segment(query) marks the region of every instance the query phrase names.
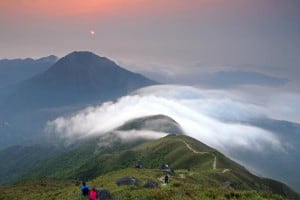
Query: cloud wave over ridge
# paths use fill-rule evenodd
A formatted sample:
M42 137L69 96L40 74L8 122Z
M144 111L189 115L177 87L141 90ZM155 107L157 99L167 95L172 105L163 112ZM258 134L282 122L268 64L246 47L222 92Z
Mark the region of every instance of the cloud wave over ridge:
M221 151L226 154L233 150L242 148L254 152L264 152L266 149L283 152L286 150L276 135L269 131L247 124L241 122L265 116L266 114L264 107L240 101L233 98L224 96L224 94L215 91L201 90L192 87L169 85L162 86L154 86L143 88L127 96L122 97L115 102L107 102L95 107L89 107L69 117L61 117L47 124L47 131L57 133L67 139L81 138L104 135L130 120L135 118L159 114L167 115L179 123L186 134ZM156 134L153 138L160 137Z

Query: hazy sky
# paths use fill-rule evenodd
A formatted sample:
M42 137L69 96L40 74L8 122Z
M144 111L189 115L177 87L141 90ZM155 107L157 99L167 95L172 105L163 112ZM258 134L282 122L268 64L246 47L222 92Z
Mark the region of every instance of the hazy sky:
M216 66L231 66L265 71L285 77L298 75L300 71L300 0L294 0L0 0L0 58L33 57L39 57L51 54L62 56L74 50L90 50L100 55L107 56L119 61L132 68L136 68L140 71L160 71L168 73L212 68ZM94 35L90 34L91 30L95 31Z

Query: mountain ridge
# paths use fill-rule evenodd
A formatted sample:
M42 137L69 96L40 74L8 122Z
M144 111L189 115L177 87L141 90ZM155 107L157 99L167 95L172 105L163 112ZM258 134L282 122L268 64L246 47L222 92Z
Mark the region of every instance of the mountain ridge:
M146 86L159 84L141 75L122 68L112 61L107 58L98 56L92 52L72 52L55 62L50 68L26 80L14 85L0 89L0 124L9 124L10 126L0 127L0 132L2 135L2 141L0 141L0 146L8 144L16 144L12 136L14 135L18 137L20 142L43 133L43 128L48 120L52 120L61 115L66 114L65 109L67 109L67 113L74 112L81 108L83 108L87 105L94 105L108 101L112 101L137 89Z
M55 55L51 55L49 56L36 59L29 58L21 59L4 59L0 60L0 88L6 87L10 85L16 84L21 81L25 80L37 74L47 70L48 68L58 60L58 57L54 56Z
M72 175L67 171L67 177L62 177L60 173L55 172L53 177L43 173L32 180L43 182L47 188L47 179L52 179L62 183L63 182L73 180L89 180L94 186L105 187L113 192L113 196L118 197L120 191L124 194L130 191L133 194L143 189L139 186L133 191L129 188L123 187L121 191L113 182L125 175L141 178L143 183L150 179L156 181L166 172L158 170L163 163L167 163L174 171L170 176L170 189L174 190L174 194L162 195L166 198L171 198L176 195L179 195L175 191L176 188L180 190L189 187L191 190L191 197L186 197L181 199L186 199L195 198L202 194L197 187L208 188L213 191L214 199L222 199L223 192L238 194L242 196L252 191L256 191L256 195L261 197L252 198L250 194L240 199L285 199L299 199L299 195L284 184L273 180L259 177L252 174L242 166L237 164L215 150L204 144L192 138L182 135L170 135L160 139L136 144L128 148L107 151L95 153L95 151L90 150L94 155L91 159L87 159L84 165L75 170L76 174ZM157 189L152 191L158 196L164 189L163 184ZM143 166L141 170L131 168L137 163ZM60 158L61 162L72 164L69 160L65 160ZM23 180L16 185L25 184L27 181ZM55 170L67 170L60 167ZM148 195L148 193L142 192L143 196ZM73 186L68 188L73 188L72 191L76 188ZM54 192L59 193L57 188ZM281 194L282 198L276 197ZM74 196L73 192L69 197ZM139 174L143 173L142 178ZM52 168L48 165L48 169ZM66 193L61 192L62 195ZM124 199L119 197L118 199Z

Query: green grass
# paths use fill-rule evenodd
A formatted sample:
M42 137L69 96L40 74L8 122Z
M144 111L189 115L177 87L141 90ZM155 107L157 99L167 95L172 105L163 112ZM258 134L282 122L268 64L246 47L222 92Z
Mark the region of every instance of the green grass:
M64 154L51 159L31 172L33 181L19 182L17 185L0 188L0 199L11 199L14 194L19 199L73 199L78 197L80 185L76 182L64 181L67 180L91 180L87 183L92 187L109 189L112 193L115 199L135 199L139 198L150 199L283 199L275 194L278 194L295 199L300 197L283 184L272 180L261 178L251 174L243 167L227 158L222 154L198 141L186 136L168 136L158 140L124 145L119 143L115 146L108 149L98 149L97 143L87 143ZM167 163L174 169L176 173L170 177L170 184L156 189L147 189L143 188L143 184L149 179L160 182L159 178L164 174L159 169L161 163ZM116 180L126 176L133 176L141 180L141 185L132 187L119 187L115 184ZM205 154L197 154L188 149L184 142L188 143L194 150L201 152L209 152ZM143 165L143 169L139 170L131 168L138 162ZM217 168L213 170L213 164L215 157L217 161ZM230 188L224 186L226 182L232 183ZM229 169L226 173L222 173L225 169ZM263 192L268 192L273 194L268 194Z
M153 200L155 199L168 200L201 199L205 200L212 199L242 199L262 200L267 199L278 200L282 200L283 198L279 196L271 194L257 192L252 190L236 190L222 187L218 182L212 180L204 173L185 170L178 170L175 174L170 176L170 183L165 186L162 181L163 174L160 170L138 169L129 168L108 173L104 175L100 176L93 180L87 182L90 187L103 188L110 190L115 200L122 199L122 200L141 199ZM6 200L17 199L23 200L36 199L42 200L55 199L80 199L80 183L52 180L44 180L44 179L20 183L16 185L8 187L0 187L0 199ZM137 186L117 186L116 182L120 177L132 176L140 180L140 184ZM149 180L150 179L159 183L159 188L153 189L147 189L143 187L144 183Z

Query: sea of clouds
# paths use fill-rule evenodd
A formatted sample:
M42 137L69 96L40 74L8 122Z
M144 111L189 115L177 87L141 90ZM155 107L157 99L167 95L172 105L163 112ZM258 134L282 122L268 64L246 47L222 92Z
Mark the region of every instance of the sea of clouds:
M162 85L160 86L153 86L140 89L129 95L120 98L114 102L106 102L100 105L87 108L67 117L61 117L54 120L47 124L47 131L58 134L62 137L72 140L94 136L102 136L122 125L130 120L141 117L162 114L170 117L179 123L186 135L190 136L198 140L219 150L228 155L237 149L241 149L256 152L265 152L270 151L285 152L286 148L289 144L281 142L279 138L274 133L252 125L249 122L256 119L272 117L273 113L270 111L270 107L262 103L256 103L236 94L213 90L203 90L188 86L170 85ZM155 139L163 136L166 134L142 134L140 133L135 136ZM131 138L135 137L134 132L128 134ZM277 117L279 112L275 110L274 112ZM126 135L121 135L125 141Z
M300 174L298 170L300 166L299 158L300 152L297 148L300 144L299 136L300 132L300 96L296 93L291 93L273 88L246 86L236 89L216 90L177 85L161 85L143 88L134 92L115 101L103 103L97 106L91 106L70 115L58 118L47 123L46 129L50 134L59 135L67 144L91 137L100 136L99 145L108 146L115 140L127 142L137 139L156 139L166 136L166 133L141 130L120 131L114 130L129 121L136 118L161 114L168 116L176 121L181 127L185 134L194 138L220 151L230 158L241 164L255 174L273 178L285 182L300 192Z

